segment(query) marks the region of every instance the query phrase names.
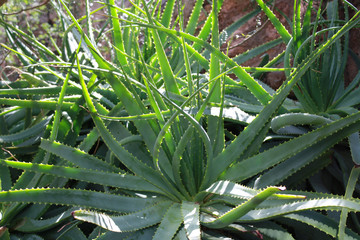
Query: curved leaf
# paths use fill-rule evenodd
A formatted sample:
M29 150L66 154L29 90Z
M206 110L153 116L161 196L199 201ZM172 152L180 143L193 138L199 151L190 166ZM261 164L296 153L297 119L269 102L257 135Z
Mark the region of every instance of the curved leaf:
M50 116L48 117L39 123L35 125L20 132L14 134L8 135L4 135L0 136L0 143L8 142L12 142L22 140L36 135L39 134L44 131L46 127L49 123L52 118L52 116Z
M164 79L165 85L166 90L171 93L173 93L180 96L180 92L178 86L176 82L175 76L172 70L168 60L166 56L166 54L158 32L156 29L151 29L152 37L155 45L157 58L158 58L161 71ZM153 21L148 9L147 6L146 1L142 0L143 6L145 9L148 19L151 24L153 24ZM168 2L174 3L174 0L172 0ZM172 8L171 4L166 5Z
M69 189L41 188L37 189L30 189L6 191L0 192L0 202L6 202L10 203L15 202L31 203L50 204L70 205L83 207L86 208L94 208L104 210L119 212L134 212L157 203L160 199L156 198L137 198L105 193L89 191L85 190Z
M281 162L299 152L304 151L309 147L320 142L326 142L325 150L352 133L359 130L360 112L358 112L340 120L334 122L323 127L306 134L266 151L256 155L256 156L249 158L238 163L229 168L222 178L229 180L237 180L239 181L255 175L272 166ZM287 151L287 149L292 149L292 151Z
M51 218L39 220L27 218L27 217L21 219L19 223L13 229L21 232L37 232L44 231L48 229L52 228L60 224L64 221L70 218L71 218L71 213L76 209L70 209L66 211L65 211L58 215Z
M200 201L203 197L204 194L207 193L219 195L220 199L224 197L229 197L237 199L250 199L252 198L261 192L261 190L257 190L253 188L247 187L233 182L227 181L218 181L214 183L211 186L205 190L197 195L195 199L196 201ZM272 199L303 199L306 197L300 193L298 194L273 194L271 198Z
M109 172L119 172L119 169L99 159L80 150L54 141L54 142L44 139L43 138L39 147L46 151L56 155L82 168L89 169L104 171Z
M360 143L359 132L354 132L356 133L351 134L348 138L351 151L352 158L353 162L357 165L360 165Z
M114 232L121 232L136 231L156 224L160 222L168 209L171 205L171 201L164 201L155 205L137 212L125 215L119 216L111 216L103 213L93 212L82 210L78 210L73 212L74 218L80 220L92 223Z
M0 95L2 94L6 94L33 95L56 95L60 93L61 89L61 87L36 87L32 88L26 88L16 89L18 88L10 89L0 89ZM69 94L80 94L83 92L77 87L69 86L68 88L67 86L66 93Z
M254 211L253 209L255 208L269 197L279 191L284 190L285 190L285 188L275 187L269 187L264 190L260 192L256 195L247 201L240 205L232 209L226 213L219 217L210 221L205 221L201 222L207 227L212 228L222 228L227 226L234 222L238 219L243 219L244 215L248 216L250 210L250 212Z
M51 165L30 163L21 162L4 160L0 159L0 164L10 167L41 173L59 176L61 177L80 180L81 181L85 181L90 183L121 188L136 191L149 192L162 193L160 189L156 188L155 186L141 178L130 174L121 174L109 172L104 172L93 170Z
M201 238L200 221L199 219L200 205L196 203L184 201L181 205L181 210L184 221L184 228L189 239L192 240L200 240Z
M6 98L0 98L0 104L23 107L30 108L36 108L52 110L56 110L57 102L58 101L43 100L39 101L33 100L22 100ZM73 103L68 102L64 102L62 106L61 110L70 110L70 109L73 105Z
M338 227L338 223L332 219L319 213L311 211L312 212L308 211L307 212L303 212L290 214L286 215L285 218L294 219L294 220L302 222L318 229L322 231L335 238L337 235ZM345 231L345 235L343 239L349 239L355 240L360 238L360 236L349 229L347 228Z
M311 125L320 126L331 122L333 121L329 119L318 115L305 113L286 113L288 114L284 114L274 117L271 122L271 127L274 132L278 132L278 130L286 126L291 125Z
M267 222L256 224L254 227L262 234L271 238L271 239L282 240L295 240L295 239L288 231L288 230L280 226L280 225L270 221L267 221Z
M203 4L204 0L197 0L194 7L193 8L192 12L189 18L185 31L186 32L192 35L195 33L197 23L198 23L199 18Z
M360 211L360 203L356 201L344 199L340 197L332 197L334 198L320 199L311 199L287 204L283 204L279 206L270 207L268 208L251 210L241 218L237 219L237 222L247 222L260 221L288 214L302 211L307 210L312 210L321 209L325 208L329 210L335 210L340 211L343 207L351 211L356 211L354 212Z
M168 209L156 231L155 234L152 239L156 240L159 239L172 239L178 230L180 226L183 221L183 219L181 215L180 204L176 203L175 203Z
M258 4L266 14L267 16L275 27L285 43L288 43L290 40L291 36L289 32L286 29L275 15L270 9L263 1L264 0L256 0Z

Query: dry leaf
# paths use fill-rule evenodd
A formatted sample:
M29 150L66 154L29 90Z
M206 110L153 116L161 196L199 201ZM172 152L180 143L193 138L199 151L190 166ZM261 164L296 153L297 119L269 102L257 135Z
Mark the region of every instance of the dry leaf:
M6 3L7 0L0 0L0 7L5 3Z

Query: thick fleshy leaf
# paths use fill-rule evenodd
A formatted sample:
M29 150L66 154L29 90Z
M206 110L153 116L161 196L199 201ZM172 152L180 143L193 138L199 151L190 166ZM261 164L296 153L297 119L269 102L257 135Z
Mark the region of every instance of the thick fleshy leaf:
M267 16L275 27L285 43L288 43L291 37L290 33L289 33L283 25L268 6L261 0L256 0L258 4L266 14Z
M146 192L152 192L161 193L161 190L155 187L155 186L141 178L130 174L121 174L110 172L104 172L93 170L77 168L60 166L41 164L29 163L13 161L4 160L0 159L0 164L10 167L24 170L53 175L66 178L74 179L91 183L96 184L121 188L135 191Z
M289 125L302 125L321 126L331 122L333 121L329 119L318 115L305 113L290 113L286 114L283 114L275 117L271 122L271 127L274 132L277 132L282 128Z
M89 169L104 171L109 172L118 172L120 170L99 159L80 150L54 141L54 142L44 139L43 138L40 147L46 151L56 155L82 168Z
M56 216L46 219L36 220L38 219L31 219L26 217L20 220L20 224L17 225L14 229L21 232L37 232L44 231L48 229L52 228L71 218L71 213L75 210L74 208L63 212L60 214Z
M222 176L224 179L235 180L242 180L255 175L268 168L283 161L288 158L292 157L296 153L304 151L316 143L324 143L326 146L325 150L352 133L359 130L360 113L355 113L346 118L336 121L302 136L291 140L287 142L255 156L242 161L229 168L227 172ZM287 149L293 149L290 153Z
M180 204L176 203L175 202L168 210L161 221L153 237L154 240L159 239L172 239L178 230L183 220L181 213L181 208Z
M229 196L237 198L248 199L249 199L255 196L258 192L257 190L238 184L228 181L217 181L204 191L204 192L208 193L217 194L223 196Z
M91 98L83 77L82 72L80 68L78 56L77 58L77 66L79 71L80 83L83 90L83 94L97 129L104 141L108 147L123 164L131 171L136 175L140 176L146 180L152 183L158 187L164 190L164 192L172 198L175 198L176 195L180 196L178 192L160 172L149 166L148 166L128 152L112 135L105 125L101 118L97 115L97 111L95 107Z
M175 79L175 76L172 70L168 60L166 56L165 50L162 43L157 30L153 29L151 29L152 36L155 44L156 52L158 58L161 71L164 79L165 85L165 87L167 91L175 94L180 95L179 89ZM153 23L152 17L150 15L149 10L145 1L143 0L142 2L144 7L147 14L148 19L151 24ZM168 1L171 2L175 2L172 0Z
M112 7L112 5L116 4L114 0L108 0L109 6L109 11L111 18L111 25L113 30L112 32L113 42L116 48L117 48L122 51L124 51L124 46L121 26L118 17L118 13L117 9ZM127 66L127 61L126 57L118 52L116 52L117 61L123 66Z
M254 225L254 229L255 228L262 234L271 238L271 239L282 240L295 240L295 239L288 231L288 230L280 226L280 225L270 221L266 221L268 222L261 223Z
M312 199L280 205L280 206L269 207L262 209L256 209L250 211L242 217L237 220L239 222L246 222L259 221L288 214L302 211L307 210L313 210L325 208L329 210L335 210L340 211L343 207L351 211L356 211L354 212L360 211L360 203L357 201L344 199L340 197L333 197L335 198L319 199Z
M23 107L30 108L36 108L52 110L56 110L56 101L46 100L36 101L38 100L22 100L7 98L0 98L0 104ZM68 102L64 102L61 109L64 110L69 110L73 105L73 104Z
M93 212L82 210L74 211L73 214L74 218L80 220L92 223L114 232L122 232L135 231L154 225L158 223L162 220L168 209L171 205L171 201L164 201L155 205L137 212L125 215L117 216L112 216L102 213L97 212Z
M316 212L310 211L312 212L306 211L308 212L295 213L286 215L285 218L293 219L297 221L302 222L318 229L335 238L337 236L338 228L338 223L329 217L325 216L322 214ZM360 236L348 228L346 228L345 234L343 239L355 240L360 238Z
M55 204L79 206L85 208L93 208L110 211L121 212L131 212L148 207L159 201L159 199L153 198L137 198L105 193L73 189L62 189L40 188L38 189L31 189L7 191L0 192L0 202L7 203L19 202L28 203Z
M181 210L184 221L184 228L186 232L188 239L193 240L200 240L201 238L201 233L199 216L200 212L200 205L196 203L184 201L181 205Z
M232 209L221 216L212 220L213 221L203 221L202 224L210 228L221 228L225 227L238 220L239 219L241 219L245 216L243 215L247 216L250 211L255 211L252 209L254 209L272 195L279 191L284 190L285 190L285 188L275 187L269 187L264 190L260 192L256 195L247 201L240 205Z
M52 118L52 116L50 116L48 117L39 123L31 127L20 132L9 135L4 135L0 136L0 143L13 142L26 139L27 138L37 135L41 135L39 134L44 131L46 127L49 123Z
M351 150L352 158L354 163L359 166L360 164L360 143L359 132L356 132L352 134L347 138L349 139L349 143Z

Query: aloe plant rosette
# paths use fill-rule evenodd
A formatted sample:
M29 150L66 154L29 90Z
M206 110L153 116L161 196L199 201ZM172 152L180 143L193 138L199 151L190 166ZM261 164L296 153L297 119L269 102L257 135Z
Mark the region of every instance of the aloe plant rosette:
M114 61L105 60L97 46L90 16L92 12L87 8L87 32L74 17L64 2L53 1L68 33L78 45L71 55L61 58L52 55L38 64L19 47L19 42L14 41L11 50L26 60L27 68L34 67L41 83L49 73L59 80L46 87L1 89L2 103L7 105L4 115L14 112L13 107L47 109L47 121L51 120L51 126L46 129L47 122L27 128L17 133L2 136L1 141L17 146L21 139L15 137L27 133L26 137L41 136L41 142L31 141L38 151L32 161L14 160L15 155L5 154L1 160L3 172L8 173L13 169L24 170L15 183L9 174L1 174L2 190L0 194L1 209L1 237L10 240L10 236L65 237L72 239L206 239L229 237L235 239L295 239L286 221L312 225L316 231L333 237L337 235L338 225L336 221L318 212L309 210L360 211L359 199L328 194L300 191L289 191L283 186L266 185L258 189L254 179L274 166L285 161L291 164L291 157L299 154L309 158L321 156L327 149L360 129L360 113L355 113L264 151L259 151L269 131L271 120L279 111L287 111L284 101L293 87L317 58L358 22L358 13L327 41L310 54L291 74L279 90L272 96L242 67L219 50L218 14L222 1L213 1L212 11L199 34L193 35L203 1L197 1L186 27L180 17L177 31L171 27L172 14L180 4L174 0L167 1L163 11L159 11L159 2L134 1L130 9L120 8L111 0L104 4L108 10ZM236 104L225 92L239 88L246 94L252 92L253 101ZM242 130L239 135L232 134L224 124L229 120ZM9 35L15 37L23 33L1 21ZM92 232L86 236L81 229L81 222L92 223ZM344 236L356 239L360 237L348 228L343 228ZM33 48L43 54L48 48L33 41ZM33 96L32 100L9 98L11 94ZM63 233L51 230L66 224L72 225ZM234 73L240 82L229 79L227 73ZM37 95L58 97L45 100L36 98ZM199 66L210 74L200 75ZM207 43L207 35L212 31L211 43ZM68 134L77 137L77 141L70 141ZM140 37L145 39L144 44L137 44ZM272 71L268 67L257 71ZM36 126L44 131L33 131ZM88 135L81 135L82 128ZM55 208L49 205L62 205Z

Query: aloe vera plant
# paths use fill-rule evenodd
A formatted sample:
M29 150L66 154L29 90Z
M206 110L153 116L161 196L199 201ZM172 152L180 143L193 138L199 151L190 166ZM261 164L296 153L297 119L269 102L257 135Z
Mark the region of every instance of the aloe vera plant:
M272 120L272 130L281 134L302 134L310 129L313 129L342 117L358 111L359 102L352 96L356 95L359 78L358 73L349 86L345 87L344 73L349 53L349 32L341 40L337 42L322 55L304 75L297 85L293 90L300 104L296 113L288 113L278 116ZM294 1L294 15L292 23L292 33L287 32L269 9L264 4L260 3L271 21L278 31L287 45L285 56L285 67L289 68L291 61L294 68L308 56L320 42L330 38L349 18L349 9L357 11L355 7L345 0L341 6L339 1L334 0L323 4L321 2L317 9L313 9L313 1L309 1L303 19L301 19L301 1ZM330 174L327 169L317 174L328 179L342 177L341 184L336 188L345 189L351 196L355 190L351 187L357 183L357 177L353 177L358 164L356 149L359 133L355 131L348 139L351 151L351 157L345 156L336 148L332 148L334 162L329 158L296 158L292 159L298 162L298 172L292 171L286 174L288 178L285 182L283 179L284 174L280 174L292 164L282 163L257 180L257 182L265 181L269 183L276 184L280 181L288 184L295 181L300 176L310 176L329 164ZM335 188L322 186L321 180L317 177L311 177L308 182L316 189L331 193ZM346 214L342 211L338 239L344 238L341 227L346 221ZM339 12L340 6L344 11L344 19L339 19ZM311 21L312 15L316 15L315 22ZM284 72L289 76L292 72L288 70ZM358 219L353 216L353 220L357 223ZM278 175L275 179L270 176ZM324 11L321 6L325 6Z
M302 127L306 125L313 129L354 112L357 112L357 108L359 103L353 96L357 94L357 87L359 79L359 74L355 77L349 86L345 88L344 73L349 51L349 38L348 33L339 41L338 41L323 54L304 75L293 90L300 104L298 109L293 109L291 113L287 113L274 118L272 122L272 130L278 133L285 134L301 134L307 131L307 129ZM289 33L281 24L269 8L260 0L258 2L278 31L287 47L284 61L286 69L290 69L290 62L294 62L292 67L295 67L303 61L315 48L320 42L330 38L341 26L345 22L349 19L349 8L356 10L349 2L345 1L342 7L344 10L344 20L339 19L339 1L328 1L323 11L321 3L317 9L313 9L313 1L309 1L303 19L301 19L301 1L295 1L294 6L294 15L292 23L292 33ZM354 133L351 139L357 139L358 133ZM289 76L292 70L285 70L286 75ZM304 161L303 163L304 167L310 161ZM315 15L315 21L312 23L311 18ZM355 140L350 140L350 144L355 144ZM294 126L304 125L298 128ZM322 12L326 13L324 18ZM279 164L279 169L283 170ZM307 159L311 161L315 159Z
M350 186L345 197L330 194L302 191L289 191L283 186L275 186L262 178L276 165L287 162L295 172L300 167L290 159L300 155L308 159L318 157L338 142L359 130L360 114L356 112L266 150L261 148L269 135L271 121L278 111L288 112L292 107L285 98L315 61L353 27L359 22L358 13L322 45L316 48L289 75L288 79L273 96L246 71L253 69L243 68L219 50L218 13L223 1L213 1L211 13L197 36L194 32L203 1L196 1L191 17L185 27L182 18L180 1L168 0L162 12L160 1L133 1L130 9L117 6L110 0L97 10L107 9L112 35L113 61L104 58L96 42L102 33L92 27L91 12L87 7L85 30L63 1L52 1L58 13L66 34L60 57L53 54L50 49L2 19L0 23L6 28L12 46L1 45L17 54L24 66L21 81L2 86L0 103L4 105L0 120L3 124L0 140L5 146L1 158L1 185L0 200L1 206L0 235L2 239L18 238L53 239L204 239L220 238L245 239L294 239L299 237L291 234L305 224L312 225L314 234L324 234L329 238L337 236L339 231L345 238L359 239L358 235L342 222L340 231L336 220L313 210L323 210L356 212L360 210L360 200L351 196L353 190ZM181 16L172 24L172 16L177 7ZM228 125L241 129L239 134L232 133ZM228 78L228 73L234 73L239 81ZM275 70L264 66L256 71ZM200 68L209 73L200 75ZM32 46L28 49L23 41ZM140 37L146 40L139 44ZM238 97L226 93L237 93ZM83 226L83 222L94 224Z

